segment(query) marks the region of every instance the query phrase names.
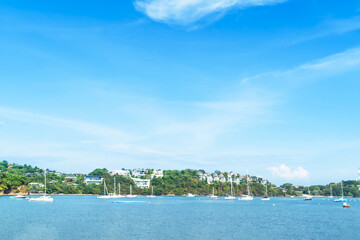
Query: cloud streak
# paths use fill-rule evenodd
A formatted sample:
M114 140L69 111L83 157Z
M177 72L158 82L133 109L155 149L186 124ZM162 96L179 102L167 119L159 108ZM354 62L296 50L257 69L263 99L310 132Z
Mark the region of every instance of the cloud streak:
M80 121L61 118L40 114L17 110L8 108L0 107L0 116L17 121L34 123L40 125L46 125L67 128L73 129L84 133L102 137L113 138L121 138L129 140L134 138L134 136L118 129L113 128L97 124L84 121Z
M235 8L245 8L255 6L262 6L275 4L284 2L287 0L136 0L134 4L137 10L142 12L152 19L156 21L179 25L187 25L196 22L205 17L213 15L216 18L228 11Z
M294 86L299 87L299 84L304 83L308 83L317 81L331 77L349 71L359 71L360 61L360 47L357 47L332 55L309 63L303 64L291 69L284 71L276 71L268 72L256 75L252 77L246 77L241 80L242 84L259 83L265 84L271 80L272 84L276 83L280 84L285 87L286 85L290 90Z
M302 37L298 38L290 44L295 44L319 38L325 37L331 35L340 35L359 30L360 28L360 16L355 16L355 17L343 19L333 19L325 21L321 23L315 27L304 32Z

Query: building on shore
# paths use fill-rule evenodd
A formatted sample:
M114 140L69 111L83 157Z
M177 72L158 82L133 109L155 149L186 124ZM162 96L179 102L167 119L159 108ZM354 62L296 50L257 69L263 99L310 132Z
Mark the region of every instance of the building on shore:
M98 185L99 184L104 180L99 176L85 176L85 181L84 179L85 184L89 184L94 183Z
M135 183L138 188L149 188L150 186L150 179L144 179L136 178L132 178L132 179Z
M40 183L33 182L29 183L30 187L42 187L40 188L44 187L44 184Z
M135 169L132 171L132 175L136 177L137 178L145 176L148 174L148 170L147 169L143 169L137 168L139 169Z
M163 175L163 170L157 169L159 170L154 170L151 175L151 179L156 178L161 178L165 175Z
M119 170L114 170L110 172L110 175L115 175L117 174L121 176L129 177L131 176L130 171L131 170L126 169L123 169Z

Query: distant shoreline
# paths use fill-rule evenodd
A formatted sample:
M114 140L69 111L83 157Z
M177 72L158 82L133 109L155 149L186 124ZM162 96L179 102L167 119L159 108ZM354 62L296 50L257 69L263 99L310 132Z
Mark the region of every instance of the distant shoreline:
M99 194L47 194L45 195L52 196L96 196ZM292 196L294 197L288 196L270 196L268 197L275 198L303 198L306 196ZM186 195L156 195L156 197L186 197ZM2 194L0 197L5 196L11 196L22 195L20 194ZM329 196L312 196L312 198L329 198ZM23 195L30 196L41 196L44 194L31 194L29 195L25 194ZM210 197L207 195L197 195L199 196L194 196L197 197ZM344 196L346 198L358 198L360 197ZM147 195L138 195L138 197L147 197ZM256 198L260 198L264 196L262 196L253 196ZM332 196L335 198L339 198L342 196ZM227 197L225 196L218 196L219 198L223 197ZM126 198L126 195L123 196ZM234 196L237 197L241 197L239 196Z

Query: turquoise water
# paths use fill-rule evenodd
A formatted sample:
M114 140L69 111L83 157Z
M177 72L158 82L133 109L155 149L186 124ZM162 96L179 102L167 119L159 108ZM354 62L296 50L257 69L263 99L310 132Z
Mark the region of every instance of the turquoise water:
M212 199L204 197L187 198L183 197L162 197L152 198L140 197L129 199L124 198L116 200L98 199L94 196L54 196L54 203L29 202L21 199L11 199L7 197L0 197L0 239L24 239L28 240L57 239L179 239L311 239L321 240L360 239L360 199L351 199L352 208L344 209L340 203L336 203L324 198L319 198L312 201L304 201L300 198L273 198L269 201L262 201L258 198L248 202L236 200ZM113 201L122 201L117 203Z

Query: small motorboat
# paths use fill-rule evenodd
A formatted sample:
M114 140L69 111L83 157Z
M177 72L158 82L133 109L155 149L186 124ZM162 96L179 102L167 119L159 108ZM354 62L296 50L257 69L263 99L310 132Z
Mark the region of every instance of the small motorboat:
M351 205L345 202L342 204L343 208L350 208L351 206Z
M21 199L25 199L27 197L23 195L15 195L9 198Z

